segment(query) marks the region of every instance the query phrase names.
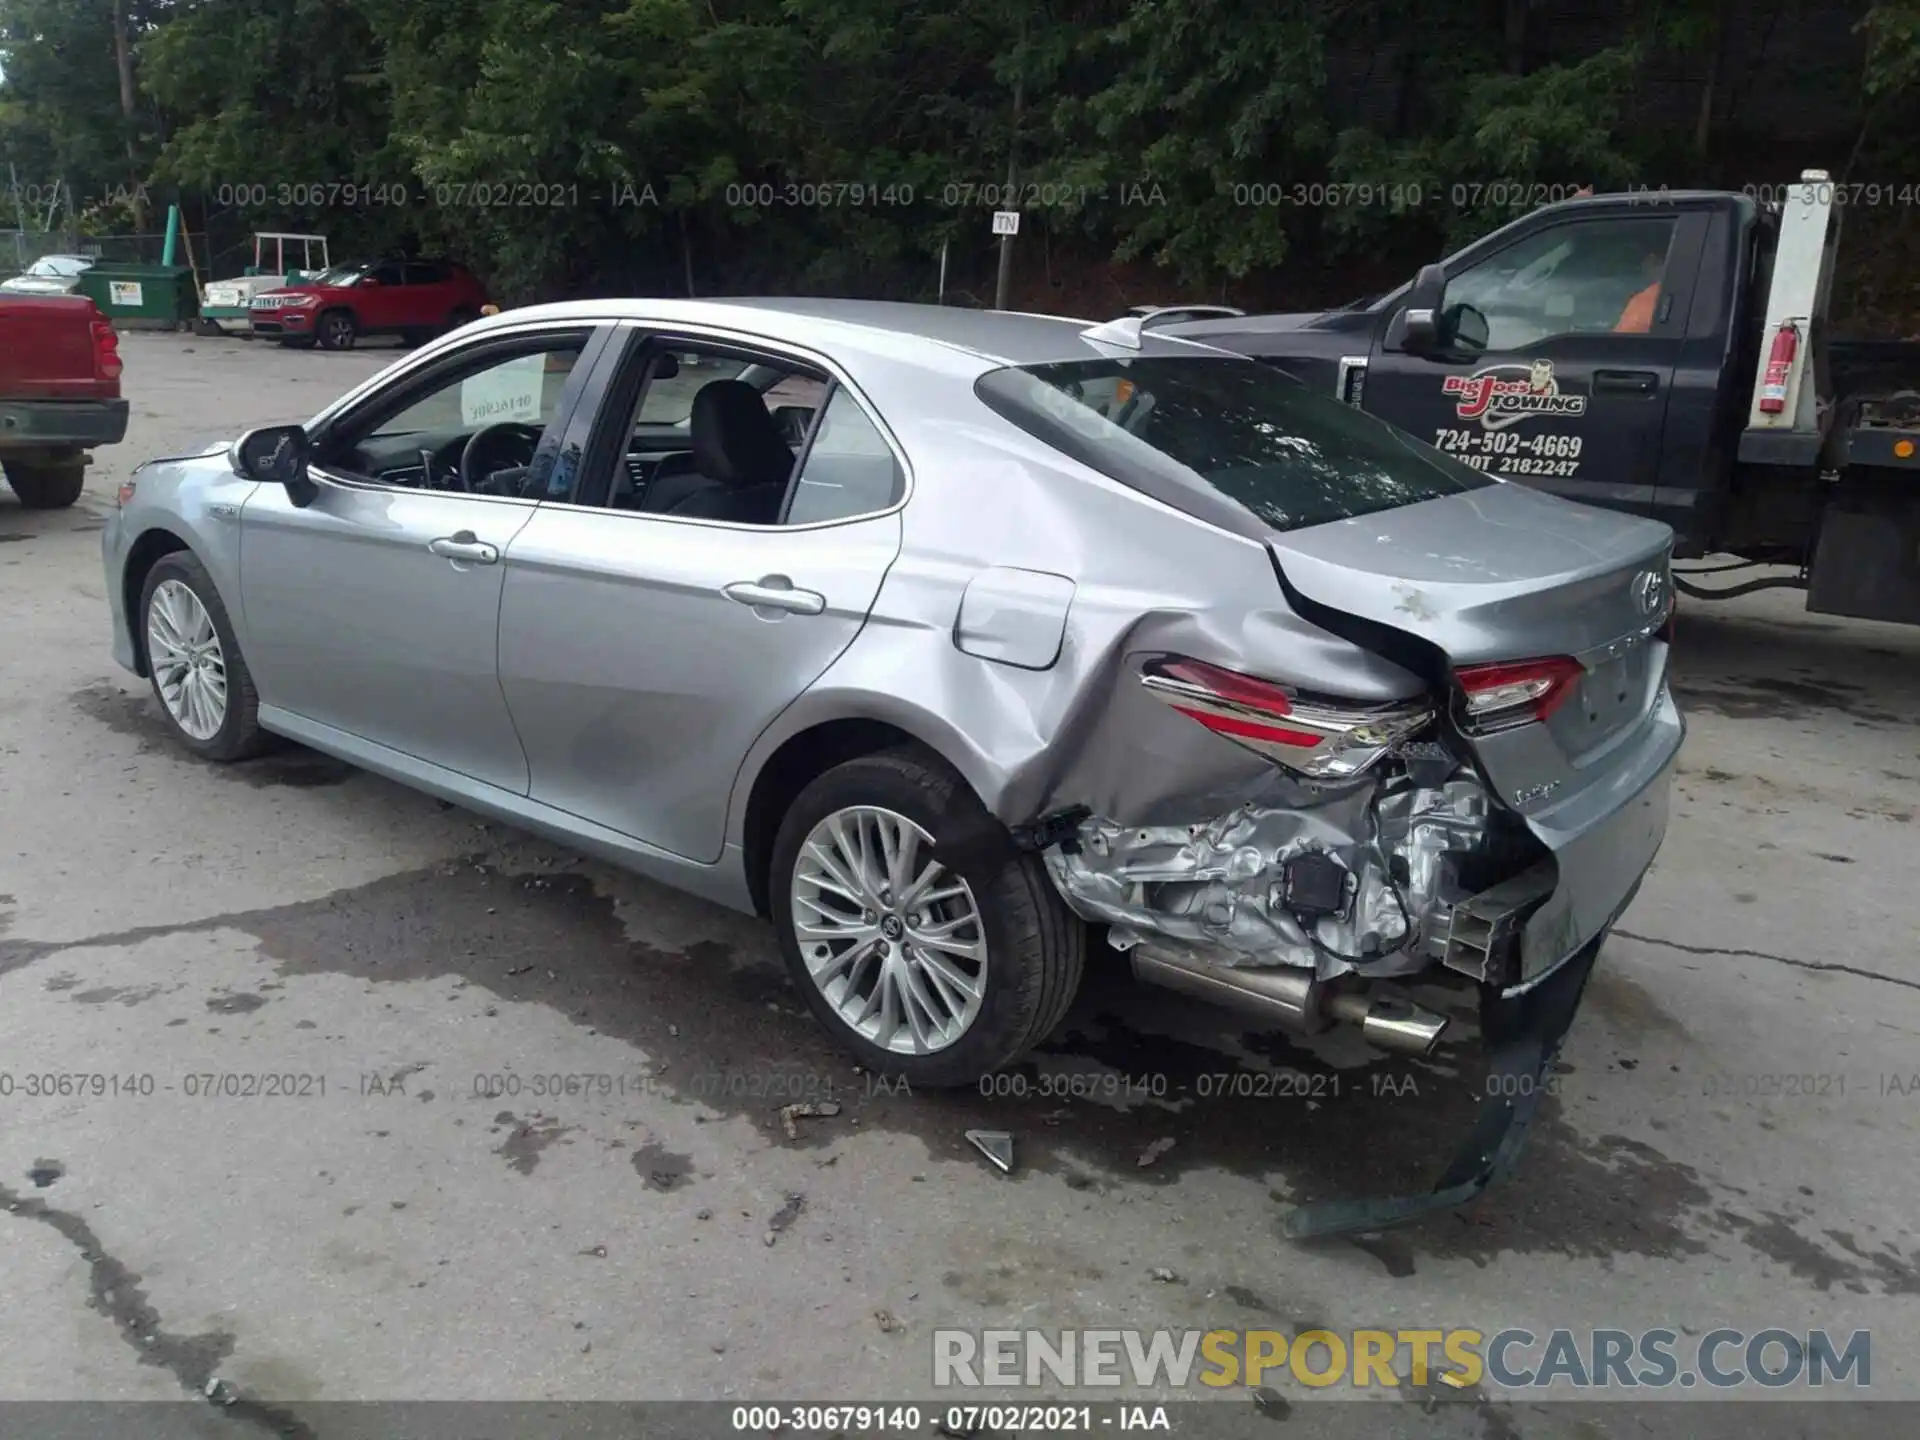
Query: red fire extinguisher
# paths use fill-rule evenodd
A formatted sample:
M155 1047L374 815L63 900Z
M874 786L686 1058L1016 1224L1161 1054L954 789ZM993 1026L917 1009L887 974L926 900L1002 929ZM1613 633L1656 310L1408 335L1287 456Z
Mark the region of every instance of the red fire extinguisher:
M1787 383L1797 352L1799 337L1798 329L1792 321L1782 322L1776 333L1772 343L1761 389L1758 407L1763 414L1781 414L1785 409Z

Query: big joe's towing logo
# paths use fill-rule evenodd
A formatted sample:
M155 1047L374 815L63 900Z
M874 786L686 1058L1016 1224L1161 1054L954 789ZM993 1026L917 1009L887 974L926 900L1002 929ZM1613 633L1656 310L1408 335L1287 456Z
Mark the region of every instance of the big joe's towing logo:
M1477 420L1485 430L1498 431L1537 416L1581 416L1586 410L1587 396L1561 393L1550 360L1535 360L1531 364L1507 363L1489 366L1468 375L1449 375L1443 378L1443 394L1457 396L1456 413L1462 420Z

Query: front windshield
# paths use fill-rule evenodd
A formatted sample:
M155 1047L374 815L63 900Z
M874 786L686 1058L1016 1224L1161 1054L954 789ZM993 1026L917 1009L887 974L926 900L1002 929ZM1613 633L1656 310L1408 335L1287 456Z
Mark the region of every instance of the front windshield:
M369 267L365 264L336 266L309 277L305 283L333 286L343 286L352 284L367 272Z
M66 278L82 274L92 263L84 257L64 256L44 256L32 263L26 273L33 276Z

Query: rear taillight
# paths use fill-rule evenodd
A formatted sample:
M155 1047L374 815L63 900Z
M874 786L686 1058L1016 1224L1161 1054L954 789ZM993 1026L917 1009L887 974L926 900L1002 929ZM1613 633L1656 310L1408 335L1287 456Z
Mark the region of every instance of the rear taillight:
M1486 731L1547 719L1570 696L1585 670L1577 660L1562 657L1469 666L1456 670L1456 678L1464 694L1463 721L1468 728Z
M118 380L122 373L122 363L117 347L117 335L110 322L104 319L96 319L91 322L94 363L97 378L108 380Z
M1340 778L1358 774L1376 762L1392 746L1414 735L1432 720L1432 708L1421 702L1373 705L1309 695L1287 686L1181 656L1159 656L1142 666L1141 683L1157 698L1208 729L1271 760L1315 778Z

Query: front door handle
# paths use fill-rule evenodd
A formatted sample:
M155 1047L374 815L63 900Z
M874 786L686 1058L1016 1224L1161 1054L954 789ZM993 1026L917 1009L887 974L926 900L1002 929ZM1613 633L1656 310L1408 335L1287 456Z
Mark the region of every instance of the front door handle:
M794 587L785 575L769 575L756 582L735 582L725 586L722 591L728 598L756 609L771 609L807 615L819 615L826 609L825 597L819 593Z
M462 530L449 537L439 537L429 542L428 548L434 554L451 560L477 564L492 564L498 561L499 551L496 546L478 540L471 530Z
M1659 375L1652 371L1628 370L1595 370L1593 388L1596 393L1608 393L1650 396L1656 393L1659 387Z

